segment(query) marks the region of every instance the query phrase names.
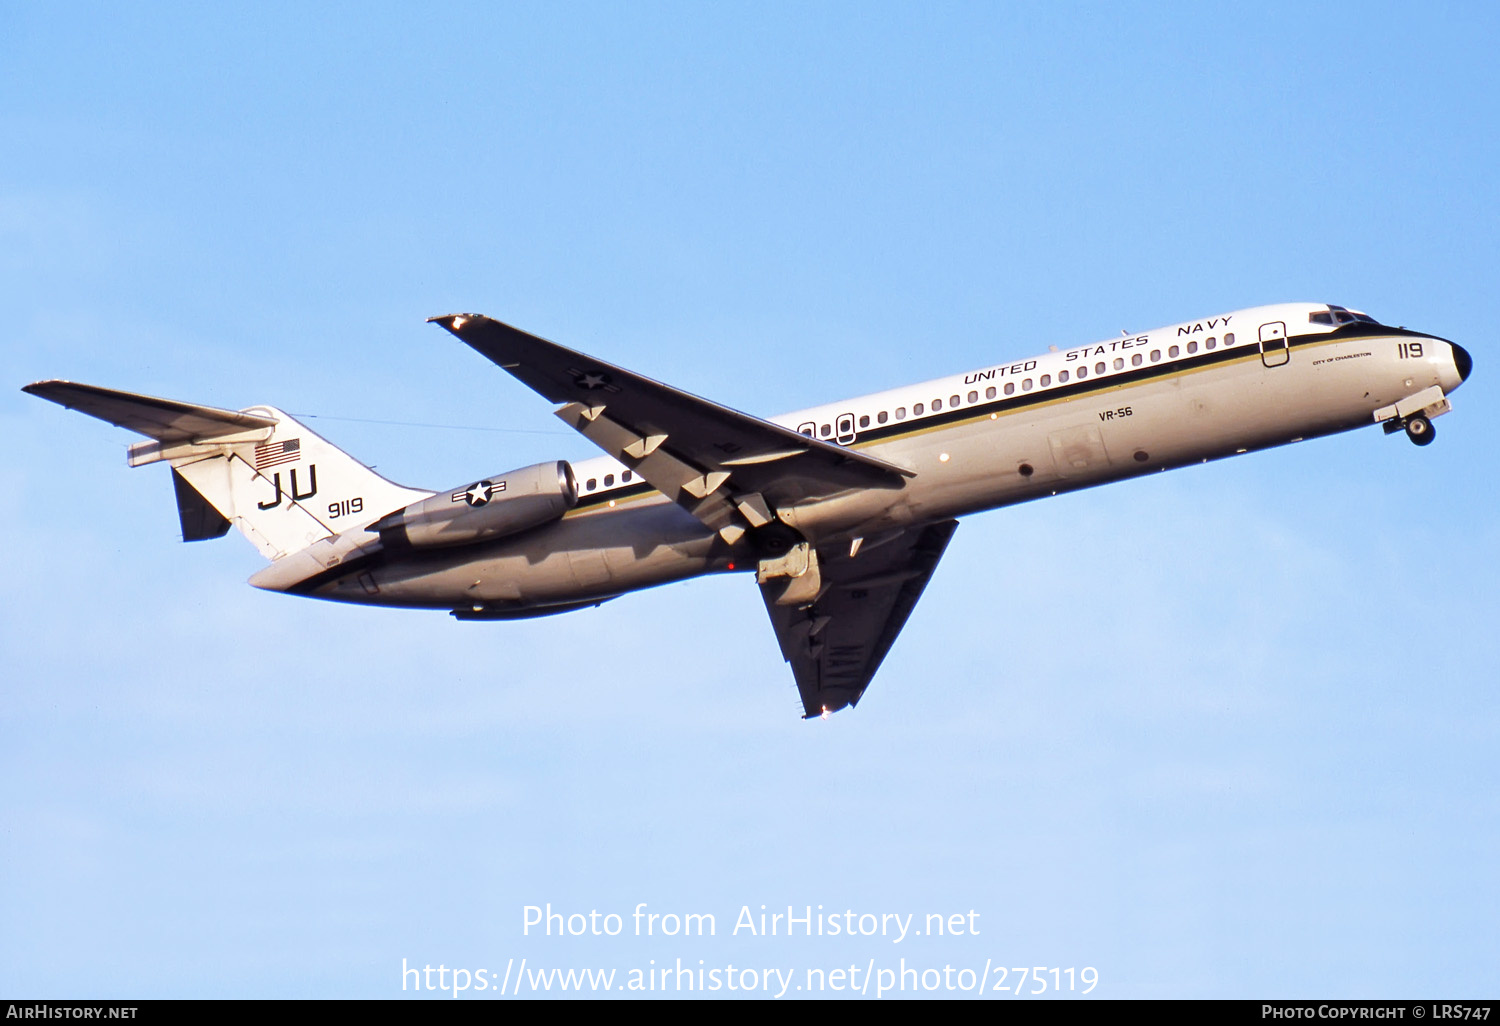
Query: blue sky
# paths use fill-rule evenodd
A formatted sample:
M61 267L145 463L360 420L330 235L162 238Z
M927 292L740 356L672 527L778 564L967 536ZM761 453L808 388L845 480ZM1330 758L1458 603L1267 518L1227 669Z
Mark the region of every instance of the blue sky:
M1500 267L1498 19L1491 5L571 5L183 7L1 4L0 9L0 301L4 308L0 530L9 538L0 636L0 993L33 996L401 996L401 962L471 968L714 965L1094 966L1101 996L1471 996L1495 989L1500 832L1493 454L1500 439L1487 302ZM751 412L770 414L1224 310L1283 300L1334 301L1462 342L1477 366L1427 450L1368 430L969 518L859 710L805 724L754 587L743 576L677 584L562 618L462 625L441 614L333 606L247 588L260 559L240 538L182 546L165 471L124 466L126 433L21 394L20 384L55 376L234 408L272 401L400 482L437 488L543 459L592 456L537 397L423 319L478 310ZM980 912L978 937L758 939L728 934L741 905L883 913ZM705 939L523 937L523 906L715 913L719 935Z

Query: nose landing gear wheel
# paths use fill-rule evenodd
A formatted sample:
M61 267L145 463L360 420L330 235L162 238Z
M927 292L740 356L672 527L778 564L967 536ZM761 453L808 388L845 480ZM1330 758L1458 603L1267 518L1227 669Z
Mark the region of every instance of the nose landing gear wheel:
M1428 445L1434 440L1435 432L1430 420L1426 417L1419 414L1410 418L1405 425L1405 430L1410 440L1415 444L1422 446Z

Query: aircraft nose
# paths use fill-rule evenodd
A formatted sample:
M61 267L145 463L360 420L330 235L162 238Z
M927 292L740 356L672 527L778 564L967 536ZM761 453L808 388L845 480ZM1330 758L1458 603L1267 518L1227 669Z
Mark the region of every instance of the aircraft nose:
M1455 343L1450 343L1454 363L1461 383L1468 377L1472 369L1472 359L1469 353L1461 346Z

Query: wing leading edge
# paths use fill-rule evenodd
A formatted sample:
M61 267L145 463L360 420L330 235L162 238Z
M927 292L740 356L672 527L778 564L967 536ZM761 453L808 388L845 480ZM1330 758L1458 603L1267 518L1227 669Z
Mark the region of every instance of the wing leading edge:
M855 557L819 555L824 587L815 601L801 608L779 605L776 588L762 587L763 597L785 659L791 665L807 718L857 704L923 592L958 524L955 519L908 529L872 548L862 548Z

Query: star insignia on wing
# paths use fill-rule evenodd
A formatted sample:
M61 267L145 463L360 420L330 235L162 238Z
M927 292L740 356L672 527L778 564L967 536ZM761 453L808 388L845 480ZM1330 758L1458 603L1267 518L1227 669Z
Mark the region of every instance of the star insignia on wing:
M592 369L586 370L575 368L568 368L567 373L571 375L575 386L586 391L602 390L613 393L619 391L618 386L613 385L611 375L602 369Z

